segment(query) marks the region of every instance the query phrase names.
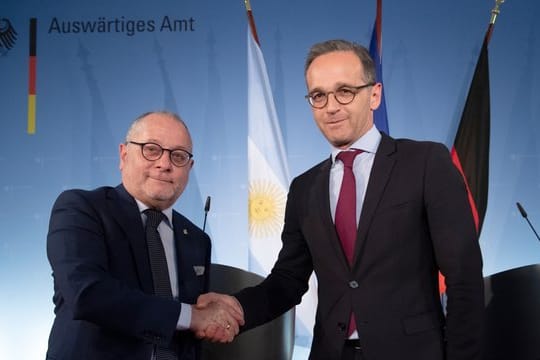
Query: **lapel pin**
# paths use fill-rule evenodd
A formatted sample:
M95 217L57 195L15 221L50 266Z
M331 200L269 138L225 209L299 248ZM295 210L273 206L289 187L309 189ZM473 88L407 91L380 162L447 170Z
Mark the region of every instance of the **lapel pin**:
M183 233L184 235L188 235L188 233L187 229L183 229Z

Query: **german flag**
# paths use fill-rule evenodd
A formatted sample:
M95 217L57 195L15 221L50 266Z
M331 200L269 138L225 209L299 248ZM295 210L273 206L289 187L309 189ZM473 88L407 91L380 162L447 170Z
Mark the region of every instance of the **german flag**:
M488 45L493 29L494 19L487 30L475 69L458 129L451 152L452 161L462 175L466 185L470 207L478 235L480 235L487 207L488 191L490 132L490 96L488 50ZM445 277L439 272L439 290L442 295L446 290Z
M29 82L28 105L27 134L35 134L36 128L36 59L37 37L37 18L30 18L29 39Z
M487 207L488 191L490 132L490 96L488 50L488 45L492 29L491 24L483 42L482 48L477 63L458 129L451 152L453 162L464 178L467 188L471 209L478 235L481 231Z

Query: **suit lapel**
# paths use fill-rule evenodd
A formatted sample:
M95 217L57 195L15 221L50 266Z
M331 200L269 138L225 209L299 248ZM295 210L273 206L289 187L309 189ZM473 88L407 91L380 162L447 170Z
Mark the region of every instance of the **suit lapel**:
M185 224L182 221L181 217L177 212L173 210L173 218L174 240L176 252L177 260L177 276L179 289L182 290L184 287L184 271L182 271L182 265L188 263L186 257L188 255L186 251L190 248L185 245L187 240L190 235L186 228ZM179 291L181 295L183 291Z
M148 253L141 216L137 205L134 199L125 189L123 185L119 185L109 193L108 200L108 205L114 218L123 230L130 244L135 262L141 287L145 293L153 293L153 283L148 256Z
M365 196L358 227L357 238L355 248L354 264L358 266L357 261L363 249L366 239L369 227L372 221L376 210L390 177L395 161L392 156L396 149L395 141L391 138L382 132L382 138L377 151L375 157L368 183Z
M205 282L208 277L206 272L210 271L208 254L206 247L202 246L203 242L202 235L199 231L187 218L173 210L173 220L175 244L177 256L177 272L179 291L179 298L181 302L190 303L195 303L199 295L205 288Z

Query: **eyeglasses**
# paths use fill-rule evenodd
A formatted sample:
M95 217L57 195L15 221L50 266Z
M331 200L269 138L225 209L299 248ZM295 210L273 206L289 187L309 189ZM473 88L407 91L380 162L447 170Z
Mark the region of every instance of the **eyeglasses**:
M141 151L144 158L149 161L155 161L161 158L164 151L168 151L170 160L172 164L178 167L182 167L188 164L194 155L185 150L181 149L168 149L164 148L158 144L150 142L145 143L141 143L132 141L127 141L129 143L141 146Z
M356 94L362 89L373 85L376 83L366 83L368 84L357 86L343 86L334 91L326 92L316 91L305 96L305 97L313 108L320 109L324 108L328 102L328 98L329 94L334 94L334 97L338 103L342 105L346 105L350 103L354 100Z

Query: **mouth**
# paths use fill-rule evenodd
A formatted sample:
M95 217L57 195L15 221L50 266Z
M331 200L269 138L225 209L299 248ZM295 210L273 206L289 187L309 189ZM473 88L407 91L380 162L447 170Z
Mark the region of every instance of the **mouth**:
M167 183L171 184L174 182L171 180L162 178L154 177L149 177L152 179L159 182Z
M334 125L338 125L344 122L346 119L341 118L339 119L330 119L325 123L330 126Z

